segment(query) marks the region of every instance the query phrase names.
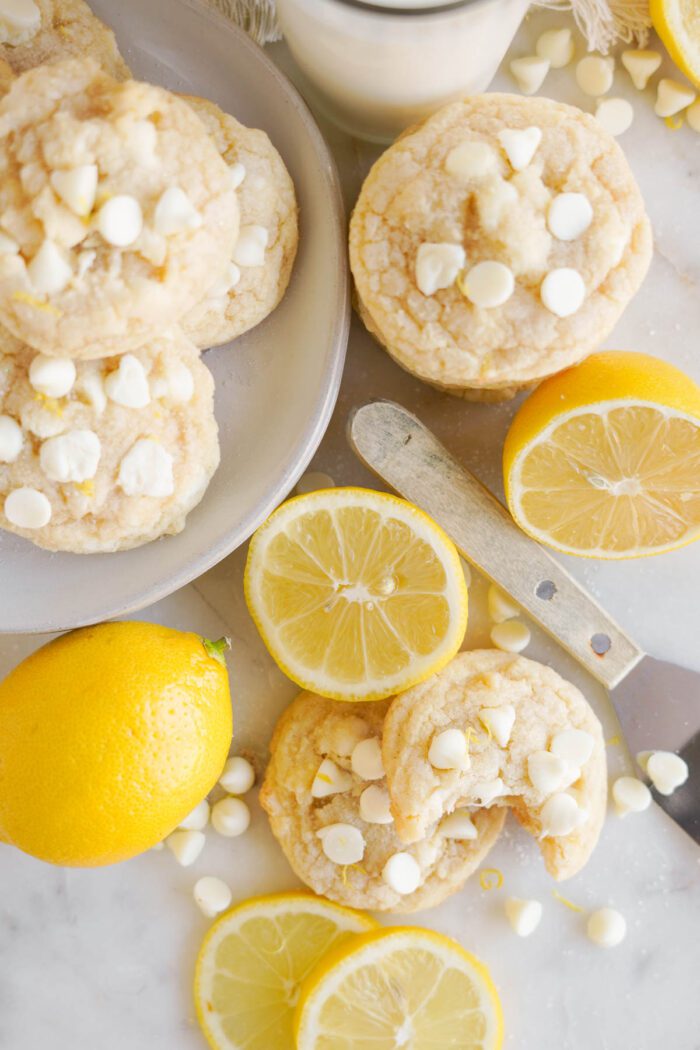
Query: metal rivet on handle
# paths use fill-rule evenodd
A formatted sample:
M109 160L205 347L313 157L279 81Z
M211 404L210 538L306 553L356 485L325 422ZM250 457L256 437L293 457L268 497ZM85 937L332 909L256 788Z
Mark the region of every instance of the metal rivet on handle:
M607 634L599 633L592 636L590 643L593 650L597 655L602 656L606 654L611 649L611 640Z
M551 580L542 580L536 587L535 593L538 598L544 601L551 601L557 592L556 584Z

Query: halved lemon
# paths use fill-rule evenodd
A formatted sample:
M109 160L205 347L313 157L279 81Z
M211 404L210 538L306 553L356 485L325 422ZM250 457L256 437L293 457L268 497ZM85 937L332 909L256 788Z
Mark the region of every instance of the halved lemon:
M455 942L437 932L416 928L400 927L367 933L341 946L326 956L302 986L295 1022L297 1050L392 1050L408 1046L414 1050L443 1050L499 1050L504 1033L499 997L487 968Z
M504 448L504 478L507 501L513 517L526 533L544 544L566 553L594 558L621 559L657 554L687 544L700 537L700 388L681 371L656 358L633 352L606 352L593 355L584 362L544 382L525 402L513 420Z
M230 910L212 926L201 947L196 966L194 994L198 1019L210 1046L218 1050L294 1050L293 1019L300 984L329 950L353 935L376 928L377 924L370 917L305 893L289 893L252 899Z
M299 685L327 697L345 700L374 700L406 689L441 669L457 652L465 634L467 618L467 590L457 551L442 529L414 505L393 496L359 488L334 488L298 497L283 504L252 537L244 579L247 604L269 651L284 672Z
M655 28L675 64L695 85L700 87L700 0L650 0L650 15Z

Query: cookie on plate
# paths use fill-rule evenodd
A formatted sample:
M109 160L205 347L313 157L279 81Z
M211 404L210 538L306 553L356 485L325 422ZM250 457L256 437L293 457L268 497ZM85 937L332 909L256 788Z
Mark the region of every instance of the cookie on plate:
M207 99L184 96L204 124L229 168L238 193L240 212L240 231L229 271L208 294L182 321L183 329L198 346L206 348L228 342L258 324L273 311L283 297L289 282L298 242L297 207L293 183L281 157L263 130L247 128Z
M272 737L270 760L260 798L270 818L271 827L294 871L312 890L344 905L377 911L410 912L434 906L459 889L490 851L502 827L504 811L496 809L464 812L458 827L427 826L421 840L407 847L398 839L392 819L381 760L382 727L389 701L368 702L361 705L325 699L310 693L301 693L282 716Z
M600 723L580 691L550 668L533 661L494 650L479 650L459 654L443 671L394 699L384 723L383 756L398 835L405 843L421 839L427 828L461 806L509 807L527 830L537 838L547 869L558 881L572 876L584 866L596 845L608 805L605 746Z
M218 432L213 410L213 380L197 349L176 328L139 351L104 360L80 361L45 356L28 347L12 354L0 354L0 526L47 549L85 553L109 552L138 546L167 533L177 533L184 527L186 515L201 499L219 461Z
M437 387L476 399L505 397L583 358L607 336L642 282L651 260L652 237L641 194L621 148L594 118L573 107L545 99L485 93L449 105L400 138L374 165L362 188L350 225L350 257L360 312L368 328L402 367Z
M204 296L227 269L238 232L238 206L229 171L202 125L187 103L159 87L132 81L118 82L101 71L93 60L70 60L33 69L17 78L0 104L0 207L3 250L0 254L0 320L16 337L48 354L78 358L102 357L135 349L162 332Z
M117 79L128 79L131 74L118 49L114 33L94 15L84 0L22 0L21 4L14 3L0 4L0 55L17 74L39 65L72 57L92 57L108 73Z

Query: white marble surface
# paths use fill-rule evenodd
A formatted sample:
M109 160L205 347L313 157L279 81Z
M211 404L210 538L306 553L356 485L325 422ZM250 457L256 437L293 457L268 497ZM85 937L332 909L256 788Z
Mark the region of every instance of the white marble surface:
M559 890L586 909L611 904L626 914L630 931L623 945L609 953L595 947L584 936L585 917L556 901L533 842L511 825L488 863L504 871L504 889L485 893L476 879L443 906L413 919L450 933L487 961L503 994L509 1050L692 1050L700 1048L700 998L696 992L700 961L700 852L657 808L625 820L610 815L599 848L586 870ZM85 871L53 869L4 846L0 852L0 1050L202 1050L205 1044L194 1021L190 990L194 957L207 925L191 902L191 886L201 874L218 874L231 884L235 899L296 885L255 803L251 831L238 841L218 839L212 832L195 867L181 870L168 852L152 853L111 869ZM615 91L633 99L638 117L623 142L644 191L655 230L657 251L648 280L607 346L639 349L670 358L700 380L700 210L697 205L700 137L687 130L672 133L652 115L650 90L640 97L618 71ZM355 321L344 383L334 421L313 463L342 483L371 481L346 448L343 431L349 407L379 394L400 400L418 412L489 486L499 491L499 447L514 406L471 406L422 387L390 362ZM269 659L248 617L242 597L241 577L245 551L239 551L198 581L143 613L142 617L214 636L227 632L234 638L230 664L238 748L251 749L261 767L274 719L295 692ZM700 543L693 548L635 564L608 565L569 561L570 570L585 581L637 640L656 654L699 667L697 581L700 575ZM614 717L605 694L536 630L528 654L548 661L583 687L605 722L607 738L616 734ZM517 940L502 916L503 899L509 894L539 897L545 908L543 923L531 940ZM349 206L372 155L370 150L329 130L343 174ZM472 592L469 646L487 643L484 582L477 580ZM43 638L0 637L0 673L5 673ZM570 69L551 74L544 90L561 100L583 103ZM512 53L527 54L534 31L566 17L537 14L525 25ZM626 765L622 747L608 749L613 773ZM495 86L511 87L505 76Z

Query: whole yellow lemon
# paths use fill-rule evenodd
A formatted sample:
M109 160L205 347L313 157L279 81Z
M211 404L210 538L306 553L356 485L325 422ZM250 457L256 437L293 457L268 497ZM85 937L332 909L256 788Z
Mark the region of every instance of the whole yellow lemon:
M94 866L119 862L154 846L176 827L216 783L226 760L233 729L228 677L220 646L194 634L144 622L115 622L73 631L47 644L18 665L0 685L0 839L42 860L61 865Z

